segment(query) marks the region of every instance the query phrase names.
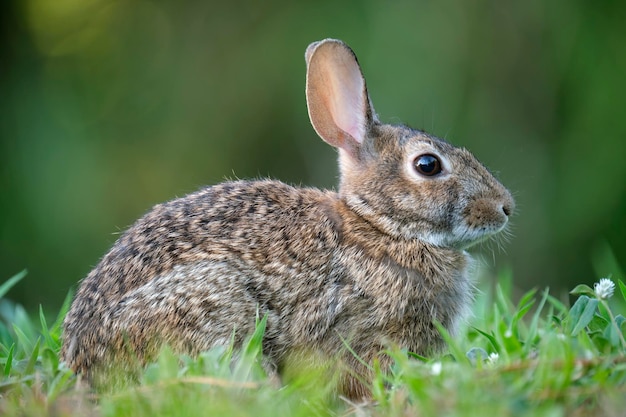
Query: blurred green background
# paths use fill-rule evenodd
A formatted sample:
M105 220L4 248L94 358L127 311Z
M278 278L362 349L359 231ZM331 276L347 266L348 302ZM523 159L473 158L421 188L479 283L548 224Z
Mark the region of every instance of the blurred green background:
M354 48L364 69L374 105L383 121L419 127L472 150L516 195L518 210L506 251L479 248L489 269L512 266L516 286L565 288L615 271L593 270L594 253L609 245L622 265L626 265L626 105L626 1L488 1L484 0L257 2L62 0L3 0L0 11L2 42L0 66L0 282L26 267L30 274L10 295L30 307L58 308L67 291L86 275L124 229L155 204L231 177L271 176L291 183L333 188L337 174L334 150L322 142L309 125L304 96L304 49L310 42L327 37L341 38Z

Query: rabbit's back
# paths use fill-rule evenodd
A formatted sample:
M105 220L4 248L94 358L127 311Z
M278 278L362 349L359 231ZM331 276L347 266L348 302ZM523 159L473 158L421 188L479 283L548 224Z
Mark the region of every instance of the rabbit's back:
M245 330L237 321L245 320L246 328L253 324L257 307L279 312L290 299L304 300L317 285L309 281L327 276L338 237L332 207L336 201L336 194L312 189L298 189L276 181L240 181L223 183L157 206L127 230L81 284L65 323L64 358L79 369L88 369L97 358L78 359L82 354L91 355L99 349L102 355L113 348L102 342L118 335L116 344L123 343L117 332L124 331L129 339L136 332L148 335L156 329L169 343L179 343L175 334L163 335L180 331L199 332L191 322L215 311L229 329L213 339L231 335L234 328L244 336ZM202 347L195 343L186 350L196 351ZM205 320L207 326L216 325L216 320ZM147 315L153 316L159 320L147 319Z

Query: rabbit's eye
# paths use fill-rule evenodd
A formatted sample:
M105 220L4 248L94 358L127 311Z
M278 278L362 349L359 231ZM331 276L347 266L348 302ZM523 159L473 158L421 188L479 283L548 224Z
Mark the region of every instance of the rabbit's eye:
M417 157L414 161L414 166L417 172L425 176L434 176L438 174L442 171L441 161L435 156L431 154L425 154Z

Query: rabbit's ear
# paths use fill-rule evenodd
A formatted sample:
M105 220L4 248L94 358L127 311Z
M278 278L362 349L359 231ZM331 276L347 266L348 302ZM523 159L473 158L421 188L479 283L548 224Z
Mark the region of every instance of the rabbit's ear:
M353 156L358 148L366 138L374 120L374 112L369 100L365 81L354 53L345 43L331 38L310 44L305 55L307 66L306 94L309 117L314 128L320 137L333 146L344 150Z

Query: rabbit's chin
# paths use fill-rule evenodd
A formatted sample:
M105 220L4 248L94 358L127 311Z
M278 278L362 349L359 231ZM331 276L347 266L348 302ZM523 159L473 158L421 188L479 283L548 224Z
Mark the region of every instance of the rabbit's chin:
M437 247L443 247L460 250L465 250L475 245L490 239L505 229L508 222L505 222L498 226L485 226L478 228L474 228L463 225L455 227L452 232L438 232L426 233L418 237L418 239Z

